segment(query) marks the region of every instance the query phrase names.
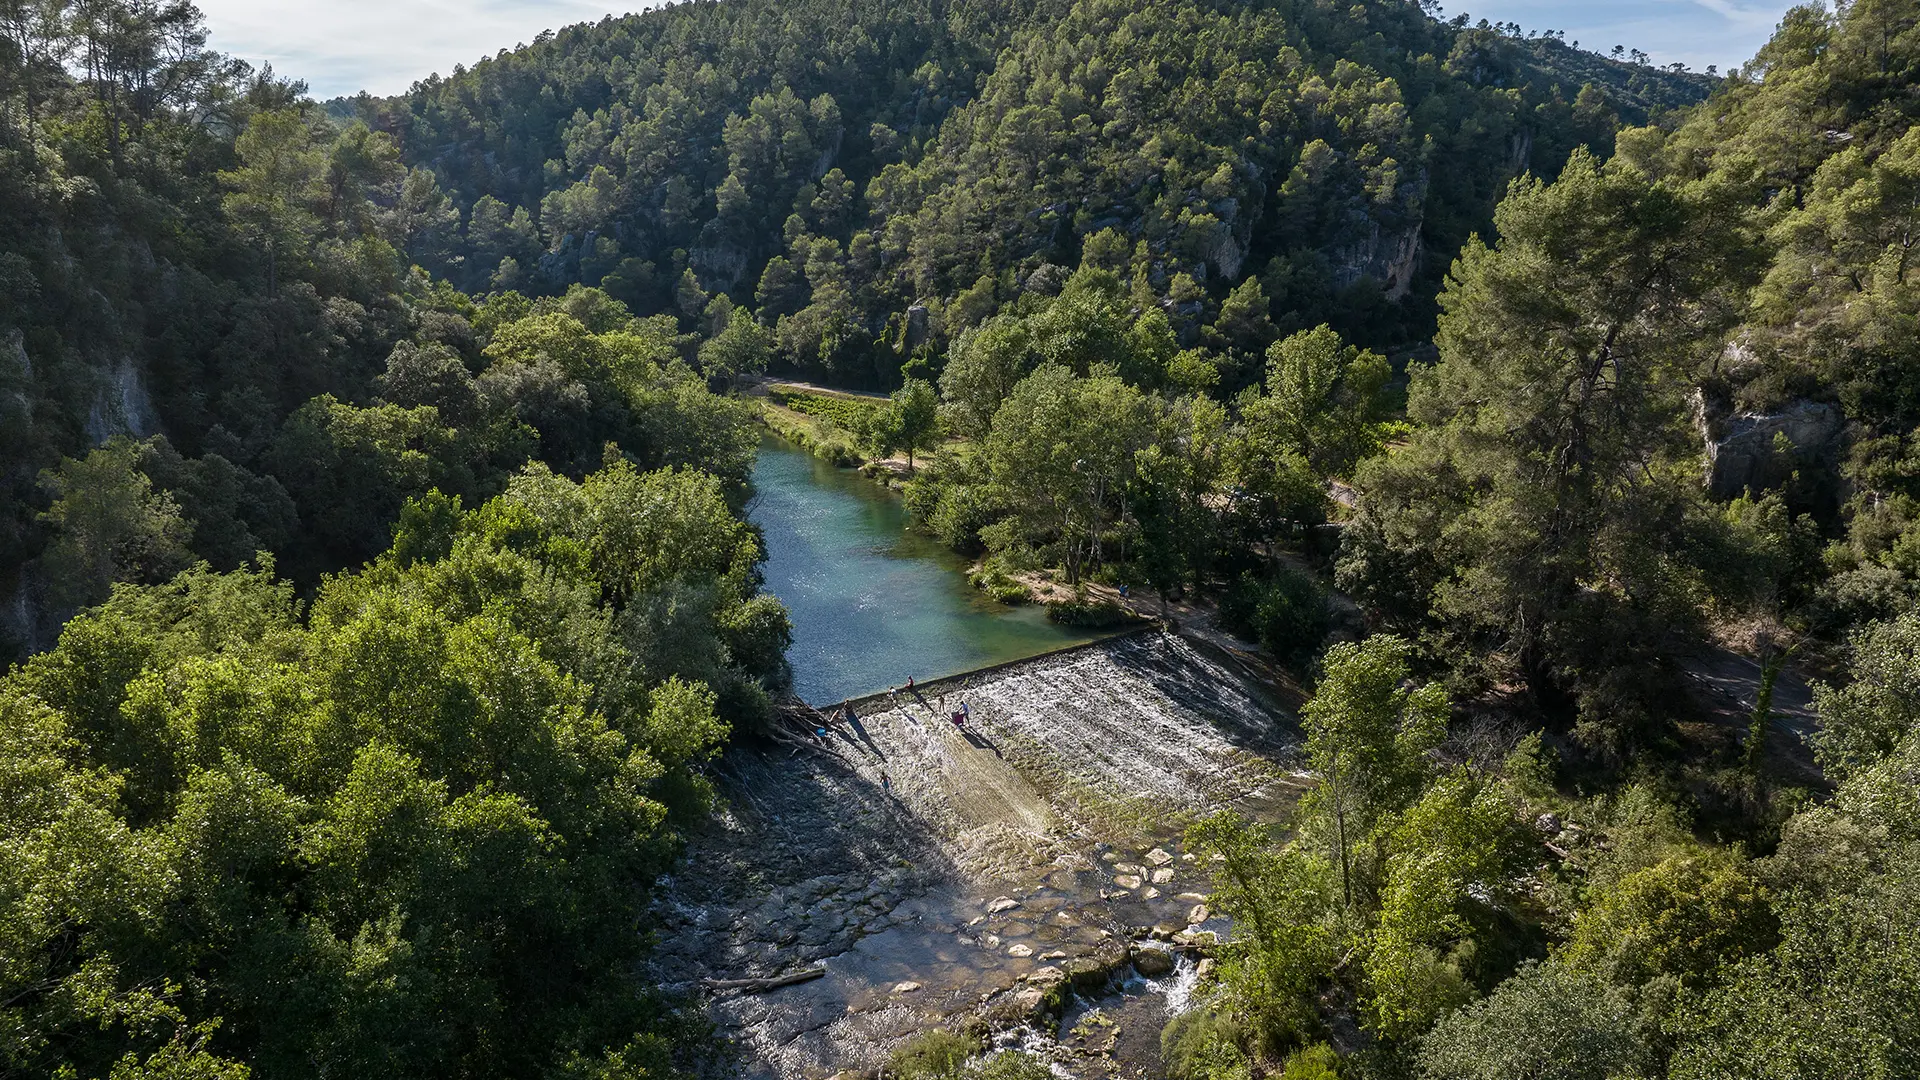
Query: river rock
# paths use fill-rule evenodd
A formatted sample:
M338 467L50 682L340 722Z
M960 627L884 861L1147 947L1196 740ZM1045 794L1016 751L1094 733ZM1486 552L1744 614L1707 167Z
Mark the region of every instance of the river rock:
M1196 965L1195 974L1198 981L1203 983L1211 980L1217 972L1217 961L1209 956L1201 959Z
M1025 976L1023 980L1031 984L1052 987L1061 985L1070 982L1068 975L1059 967L1050 965L1039 968Z
M1110 940L1102 943L1092 954L1069 961L1062 967L1075 989L1090 996L1102 991L1118 968L1128 960L1128 947L1122 942Z
M1134 949L1131 956L1134 967L1144 978L1159 978L1171 973L1174 967L1174 957L1169 951L1142 946Z
M1094 993L1105 986L1110 974L1107 968L1092 957L1079 957L1066 962L1064 970L1076 988L1084 993Z
M1114 877L1114 884L1119 888L1130 890L1140 887L1142 881L1140 877L1130 874L1121 874Z
M1054 981L1029 982L997 996L987 1011L988 1020L1006 1024L1026 1023L1049 1029L1055 1027L1066 1000L1068 983L1064 977Z
M1152 882L1156 884L1166 884L1171 882L1175 876L1175 872L1170 868L1162 868L1153 871L1151 877Z
M1006 896L1000 896L989 903L986 910L989 915L998 914L1021 906L1019 901Z
M1150 900L1157 899L1163 894L1156 888L1148 886L1141 895L1145 899Z
M1196 905L1188 912L1189 924L1198 924L1206 922L1211 916L1210 908L1205 903Z
M1200 950L1210 950L1216 947L1218 943L1218 937L1213 931L1207 930L1199 931L1183 931L1173 936L1172 940L1174 944Z
M1007 951L1008 955L1018 958L1027 958L1032 956L1034 951L1031 946L1018 943L1008 947Z
M1205 903L1209 898L1207 895L1195 892L1185 892L1178 894L1177 899L1185 902L1194 903Z
M1174 857L1162 848L1155 848L1146 854L1145 861L1150 864L1157 867L1167 865L1174 861Z
M905 994L917 992L922 989L922 984L912 981L904 981L896 984L893 988L893 993L898 994Z

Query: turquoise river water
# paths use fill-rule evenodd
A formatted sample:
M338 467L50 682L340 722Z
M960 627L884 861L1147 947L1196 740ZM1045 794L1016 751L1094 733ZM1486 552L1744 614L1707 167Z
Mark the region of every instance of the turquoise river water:
M964 561L932 540L908 531L901 496L850 471L836 468L784 442L764 439L754 471L749 517L766 535L766 587L787 606L793 624L793 644L788 654L798 695L812 705L827 705L901 684L910 676L922 681L1046 652L1092 639L1049 622L1041 608L998 605L967 584Z

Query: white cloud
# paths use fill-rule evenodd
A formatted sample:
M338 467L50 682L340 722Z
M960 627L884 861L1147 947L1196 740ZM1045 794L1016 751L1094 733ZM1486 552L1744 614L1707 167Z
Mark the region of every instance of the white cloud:
M207 16L216 47L255 63L271 62L279 73L306 80L317 98L365 90L381 95L402 92L416 80L533 40L541 31L655 5L659 0L197 0ZM1616 43L1647 51L1657 63L1684 62L1696 68L1741 64L1764 42L1791 0L1447 0L1446 8L1500 21L1511 20L1533 30L1563 29L1571 39L1603 53Z
M198 0L212 30L214 47L255 63L270 62L279 74L307 80L316 97L325 98L364 89L380 95L401 92L416 80L533 40L541 31L652 5L646 0Z
M1774 5L1759 7L1738 4L1728 0L1691 0L1691 2L1720 16L1734 27L1743 30L1771 31L1777 23L1783 11Z

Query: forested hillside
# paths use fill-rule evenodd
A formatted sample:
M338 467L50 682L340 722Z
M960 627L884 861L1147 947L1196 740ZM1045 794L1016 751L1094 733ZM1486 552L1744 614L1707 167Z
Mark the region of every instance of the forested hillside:
M895 386L902 358L944 343L1027 291L1054 291L1081 259L1133 276L1140 300L1167 305L1184 339L1218 332L1223 303L1269 305L1283 331L1328 322L1376 347L1416 343L1431 334L1432 300L1445 267L1515 174L1553 175L1576 144L1607 151L1619 116L1635 122L1703 96L1709 80L1580 54L1555 38L1432 20L1414 2L1048 0L1042 3L711 0L561 31L388 101L333 102L332 109L394 136L408 164L433 169L465 225L415 256L465 289L558 293L575 282L602 287L643 314L675 313L690 330L742 308L776 331L781 359L804 371L862 385Z

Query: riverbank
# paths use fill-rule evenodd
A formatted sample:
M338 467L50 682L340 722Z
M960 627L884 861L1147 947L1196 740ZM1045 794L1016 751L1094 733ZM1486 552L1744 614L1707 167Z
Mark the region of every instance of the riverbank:
M1113 1047L1156 1035L1170 997L1190 989L1198 967L1174 954L1224 928L1206 907L1208 868L1179 846L1185 824L1225 805L1276 820L1301 789L1295 727L1272 694L1188 638L1155 632L1127 636L929 684L913 695L857 701L858 722L833 736L840 758L746 745L727 754L714 775L726 808L690 839L687 862L659 899L665 926L655 963L662 982L692 990L705 979L765 978L822 968L823 977L763 994L720 993L708 1007L747 1075L811 1080L841 1071L872 1072L899 1041L930 1027L968 1028L1033 1047L1068 1075L1093 1079L1119 1075ZM964 698L974 719L963 732L945 718Z
M762 424L778 437L838 467L856 469L873 481L890 486L910 479L916 468L903 452L877 456L870 453L861 434L872 413L886 406L890 399L884 395L838 389L799 381L762 377L742 388L742 397L756 407ZM970 444L955 437L921 455L917 463L922 468L942 455L964 452Z

